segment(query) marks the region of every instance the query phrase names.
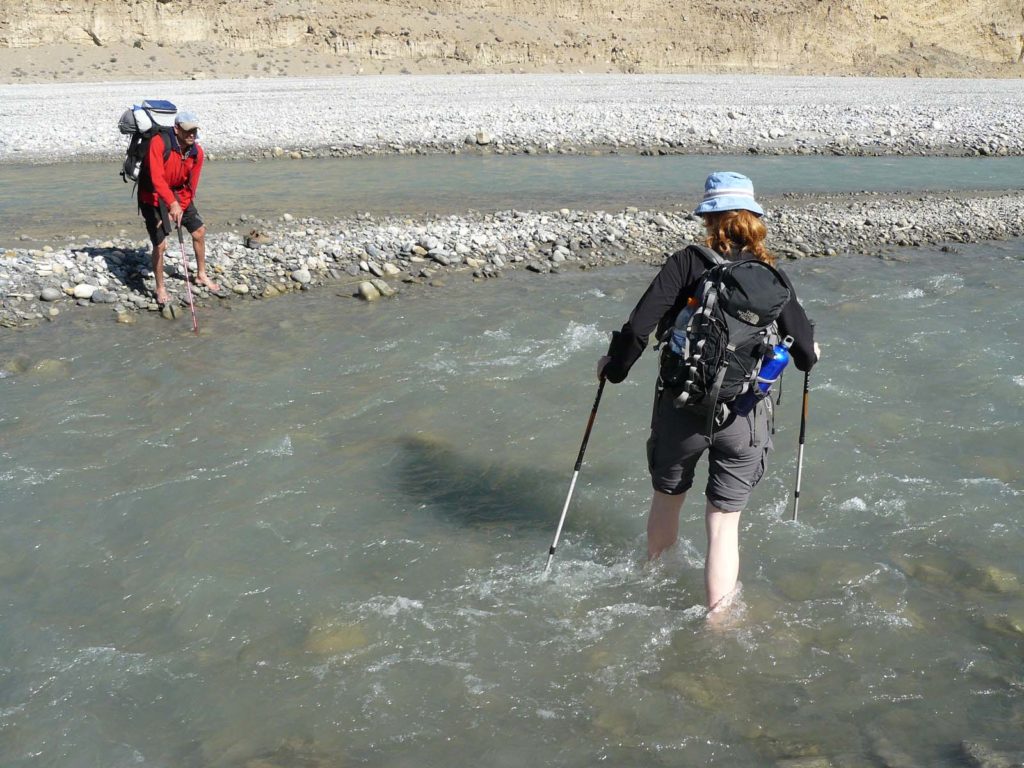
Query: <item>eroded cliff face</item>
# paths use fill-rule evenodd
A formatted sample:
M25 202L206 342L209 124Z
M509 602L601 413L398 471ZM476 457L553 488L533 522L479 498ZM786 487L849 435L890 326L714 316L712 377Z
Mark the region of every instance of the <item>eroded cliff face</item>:
M60 45L203 51L207 69L217 70L230 52L260 55L290 53L290 57L277 56L273 74L298 74L303 62L335 62L339 71L472 72L476 71L761 72L820 74L1004 77L1024 75L1024 4L1019 0L755 0L423 0L370 3L341 0L298 0L294 2L169 0L4 0L0 8L0 48L27 49ZM75 79L74 67L68 67L68 79Z

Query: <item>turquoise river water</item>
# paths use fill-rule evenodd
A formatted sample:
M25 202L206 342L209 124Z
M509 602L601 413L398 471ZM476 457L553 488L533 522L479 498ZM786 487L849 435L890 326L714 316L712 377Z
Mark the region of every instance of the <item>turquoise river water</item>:
M552 572L542 570L596 388L592 366L654 272L641 266L543 276L519 272L477 285L454 278L445 289L410 291L387 303L365 304L325 291L201 311L199 336L187 324L145 316L134 326L116 326L102 310L66 313L52 326L0 335L0 579L0 764L9 768L353 766L962 766L973 749L1019 757L1024 749L1024 536L1022 532L1024 381L1020 352L1024 241L895 252L890 259L843 256L788 265L825 350L812 377L800 520L790 522L802 376L785 376L771 465L741 523L743 592L729 623L709 628L702 607L703 504L696 492L684 507L679 547L652 568L642 564L648 487L644 456L655 356L645 355L626 382L606 389Z
M542 210L619 208L628 205L669 209L680 206L691 210L705 175L723 167L748 174L756 180L759 196L775 197L789 193L898 192L962 190L1020 190L1024 176L1024 158L733 156L671 155L657 158L626 154L597 156L389 156L277 161L215 161L205 165L197 205L213 232L243 215L276 219L284 211L299 217L332 217L364 212L380 214L456 213L471 209L486 211L512 208ZM0 247L19 245L19 234L39 238L64 235L73 239L85 234L108 239L112 229L124 228L142 238L146 235L129 186L121 182L118 162L39 165L0 165ZM68 189L86 192L68 200Z

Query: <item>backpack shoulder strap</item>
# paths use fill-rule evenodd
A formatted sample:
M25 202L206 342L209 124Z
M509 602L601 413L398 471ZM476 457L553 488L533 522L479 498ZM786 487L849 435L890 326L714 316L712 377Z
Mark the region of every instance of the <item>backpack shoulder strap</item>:
M169 158L173 149L178 149L177 137L175 135L173 129L163 129L158 133L162 136L164 146L163 159L165 163Z
M694 254L704 262L706 268L709 268L726 263L727 260L711 248L705 245L694 243L688 246L687 250Z

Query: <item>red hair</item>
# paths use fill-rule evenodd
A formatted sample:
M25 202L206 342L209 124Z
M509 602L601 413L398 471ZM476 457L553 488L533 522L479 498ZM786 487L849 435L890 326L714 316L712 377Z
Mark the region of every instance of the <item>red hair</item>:
M732 210L728 211L707 213L703 216L707 233L706 244L720 254L727 256L735 250L748 252L759 260L773 266L777 259L765 248L764 241L767 235L767 229L760 217L747 210Z

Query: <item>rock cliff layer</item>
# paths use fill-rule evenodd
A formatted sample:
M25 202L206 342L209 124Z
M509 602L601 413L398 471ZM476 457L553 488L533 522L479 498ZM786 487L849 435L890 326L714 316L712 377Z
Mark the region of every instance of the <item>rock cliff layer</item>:
M105 63L67 61L62 70L49 53L14 71L13 78L95 79L105 74L187 76L199 69L211 76L237 74L300 74L326 67L342 72L433 72L598 71L643 72L717 71L762 73L1019 77L1024 71L1024 7L1019 0L920 0L914 3L868 0L490 0L397 0L372 4L350 0L298 0L291 2L176 0L6 0L0 7L0 49L48 51L103 48L110 53Z

